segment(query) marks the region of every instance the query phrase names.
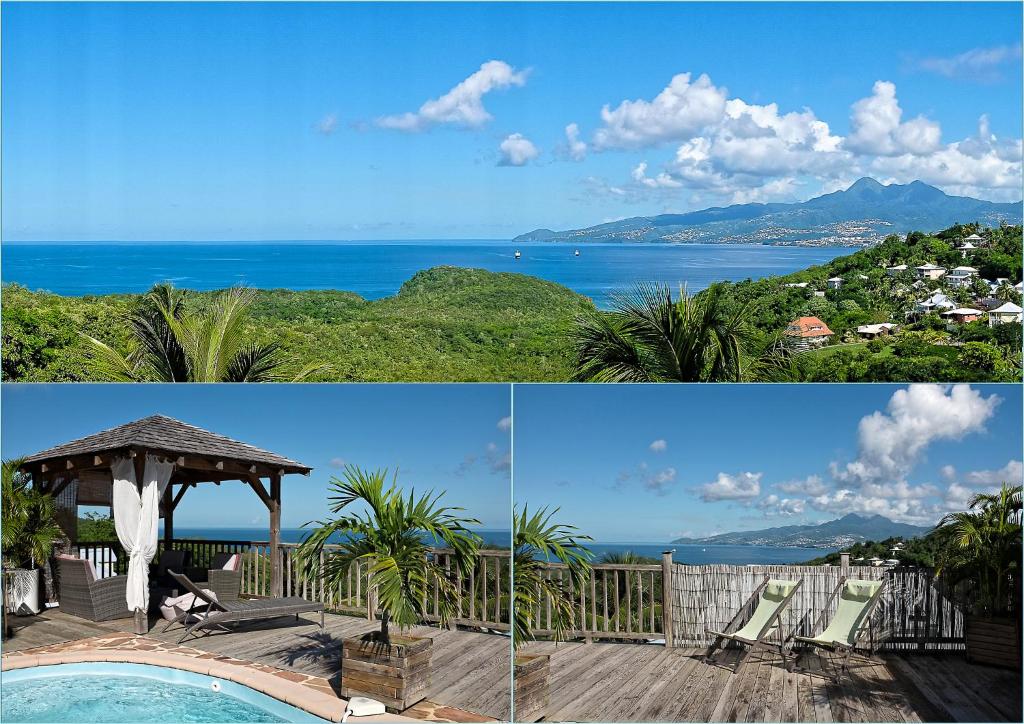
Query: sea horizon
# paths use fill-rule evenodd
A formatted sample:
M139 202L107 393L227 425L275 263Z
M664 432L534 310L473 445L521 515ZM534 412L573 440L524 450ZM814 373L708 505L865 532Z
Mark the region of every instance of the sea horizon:
M576 245L560 242L485 240L422 240L374 241L94 242L4 242L3 282L66 296L144 293L161 281L194 291L209 291L242 285L258 289L316 290L353 292L370 301L392 296L417 273L440 265L528 275L565 286L606 309L616 293L627 291L640 283L660 283L699 291L718 281L738 281L792 273L857 251L860 247L712 243L614 242L589 242Z
M591 553L596 563L604 556L629 552L654 559L660 559L663 552L672 550L675 563L698 565L719 564L746 565L795 564L825 555L840 549L829 547L763 546L744 544L721 545L681 544L666 542L634 542L590 541L583 544ZM266 541L269 537L269 529L259 527L195 527L175 526L176 539L191 538L215 540ZM511 544L511 531L506 529L472 528L473 532L481 536L485 543L503 547ZM298 544L311 528L281 528L281 542Z

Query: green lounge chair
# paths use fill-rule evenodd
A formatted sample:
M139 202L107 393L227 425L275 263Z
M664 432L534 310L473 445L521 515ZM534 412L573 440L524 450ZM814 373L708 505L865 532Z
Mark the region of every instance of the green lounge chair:
M715 655L731 640L747 646L736 663L732 673L737 672L746 657L755 650L771 650L780 654L787 669L791 668L789 657L792 635L784 636L781 629L780 617L802 583L802 579L795 581L773 579L766 577L721 633L707 628L707 633L715 637L702 659L707 663L713 663ZM745 623L741 622L745 613L750 610L756 600L757 604ZM774 633L779 642L772 642L767 640Z
M793 637L796 641L826 650L829 654L826 659L832 678L838 682L846 672L855 649L864 648L865 638L869 655L873 655L881 641L872 622L872 614L885 587L885 580L862 580L843 577L830 596L811 631L819 630L833 600L838 596L839 600L836 611L827 627L818 635ZM837 671L832 663L832 654L841 654L841 662Z

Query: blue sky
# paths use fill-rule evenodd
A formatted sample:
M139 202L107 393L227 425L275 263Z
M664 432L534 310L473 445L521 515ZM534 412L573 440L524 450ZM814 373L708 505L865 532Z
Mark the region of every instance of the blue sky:
M514 498L533 507L562 507L558 518L605 542L666 542L676 537L830 520L850 512L877 514L919 525L933 525L944 512L963 508L965 499L1002 481L1021 484L1022 392L1020 386L916 386L872 385L763 385L555 386L519 385L515 387Z
M404 488L447 490L446 503L461 506L490 529L509 529L509 420L511 404L509 386L499 385L3 385L2 449L5 458L31 454L55 445L152 414L163 414L289 457L315 468L309 477L287 475L283 482L282 526L295 527L325 515L327 483L347 463L366 468L399 468L399 481ZM185 496L175 514L178 527L266 527L267 510L248 487L239 482L227 482L219 486L200 486Z
M3 5L3 236L7 240L507 238L535 227L568 228L628 216L746 201L801 199L844 186L863 174L898 183L920 178L946 190L998 200L1021 198L1021 7L1019 3L794 4L518 4L93 4L11 3Z

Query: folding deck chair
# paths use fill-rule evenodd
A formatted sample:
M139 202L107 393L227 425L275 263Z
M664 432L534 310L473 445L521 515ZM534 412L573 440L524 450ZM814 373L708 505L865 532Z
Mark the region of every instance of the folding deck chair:
M737 672L747 656L755 650L770 650L778 653L787 669L791 668L789 654L791 636L783 635L780 620L781 615L802 583L802 579L795 581L772 579L766 576L722 632L706 629L707 633L716 636L702 659L707 663L713 663L716 655L730 641L735 641L747 647L736 663L733 673ZM746 621L741 620L756 602L756 606ZM778 643L767 640L773 634L778 635Z
M807 637L795 636L793 640L826 650L829 654L826 660L832 679L838 682L847 671L850 660L856 649L862 648L866 636L869 655L873 656L881 640L872 621L872 614L880 599L885 587L885 580L871 580L849 579L843 576L830 596L811 630L816 631L821 627L833 600L838 596L839 600L836 611L828 625L820 634ZM833 665L832 654L838 654L842 656L838 672Z

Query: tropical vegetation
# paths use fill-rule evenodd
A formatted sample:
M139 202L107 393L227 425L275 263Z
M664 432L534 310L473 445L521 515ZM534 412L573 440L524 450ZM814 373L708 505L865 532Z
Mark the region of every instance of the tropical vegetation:
M30 476L20 471L22 462L19 458L2 461L2 488L0 492L0 543L4 567L9 569L43 567L49 559L57 543L65 537L57 522L56 506L53 497L39 491L33 484Z
M466 527L479 524L478 520L461 516L462 508L440 505L444 494L431 491L418 496L413 489L407 496L397 484L397 472L389 481L387 470L365 471L353 466L347 466L342 479L334 478L330 482L329 509L335 517L306 524L314 527L297 549L296 559L302 573L309 580L322 580L327 588L337 591L346 580L353 563L364 562L376 589L381 615L378 641L391 644L391 624L403 629L425 621L428 591L437 591L439 626L445 626L456 614L460 596L459 583L473 567L481 539ZM442 565L430 551L430 539L452 550L450 566ZM337 546L325 549L329 541Z
M591 311L580 319L573 336L577 351L574 379L580 381L629 382L737 382L758 378L777 366L770 361L780 356L783 350L777 346L761 346L761 359L751 359L749 352L754 344L755 331L749 322L749 301L727 308L722 285L716 284L692 297L683 288L675 300L669 287L661 285L638 285L631 294L616 294L611 311Z
M971 498L968 511L950 513L943 518L935 532L945 540L937 571L938 576L959 591L967 610L973 614L989 617L1005 617L1012 613L1019 616L1021 601L1022 511L1022 486L1004 484L996 493L979 493ZM956 584L966 584L958 589Z
M951 327L936 314L907 317L915 302L941 290L957 304L975 305L983 295L1020 304L1020 294L1012 287L1021 280L1021 225L987 229L966 223L931 235L915 232L789 275L715 285L693 296L650 285L618 299L612 311L598 312L589 300L557 284L522 275L445 267L418 272L392 297L372 301L344 291L230 290L223 292L187 292L159 286L147 294L64 297L5 284L2 309L3 381L94 381L112 379L296 379L341 381L779 380L832 382L1017 381L1021 379L1021 325L975 322ZM1005 279L993 292L985 284L951 290L943 280L916 280L908 273L891 275L886 268L928 262L949 268L970 263L985 280ZM817 316L835 332L831 345L793 355L780 342L787 324L801 316ZM858 325L896 322L898 333L868 341L857 339ZM984 241L966 261L957 247L973 232ZM828 278L842 277L840 288L829 288Z
M568 379L572 372L572 346L568 338L576 317L592 305L588 300L559 285L528 276L442 266L415 274L395 296L370 301L345 291L251 290L253 301L239 324L245 341L278 346L290 374L313 365L326 364L307 375L309 381L555 381ZM147 295L115 295L67 297L5 284L2 311L3 380L34 382L98 381L106 378L93 367L94 346L83 334L98 340L126 358L139 346L129 320L137 308L148 306ZM185 314L199 313L211 306L217 292L182 292Z
M550 602L550 615L552 638L556 641L563 641L576 626L576 609L574 592L581 589L591 574L590 553L583 544L592 538L579 534L574 526L554 521L559 509L542 508L531 514L526 505L513 511L513 641L516 649L535 639L534 624L538 612ZM551 576L549 566L552 562L564 565L568 576Z

